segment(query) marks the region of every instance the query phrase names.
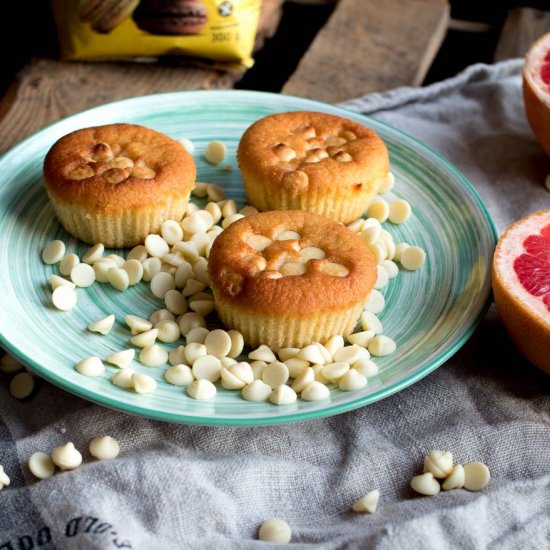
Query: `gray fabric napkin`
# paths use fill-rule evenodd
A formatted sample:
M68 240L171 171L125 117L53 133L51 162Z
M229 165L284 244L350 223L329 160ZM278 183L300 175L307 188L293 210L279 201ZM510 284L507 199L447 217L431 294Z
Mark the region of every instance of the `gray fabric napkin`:
M236 429L173 425L125 415L78 399L44 382L29 401L17 401L9 395L6 376L0 382L0 459L13 483L0 492L0 550L40 548L97 549L118 548L151 549L201 548L229 549L268 548L272 545L255 540L259 523L270 517L284 517L293 528L293 548L352 549L429 549L462 548L535 549L550 548L550 379L528 364L511 346L493 307L473 337L451 360L419 383L381 402L340 416L290 425ZM520 61L511 61L491 67L475 66L453 79L422 89L400 89L347 102L346 107L377 116L432 146L462 170L486 202L500 232L513 221L537 209L550 208L550 195L542 185L550 164L533 137L524 116L520 85ZM432 449L451 449L458 463L481 460L491 467L492 481L483 492L450 491L431 498L417 496L408 486L410 478L419 471L424 453ZM83 451L92 438L105 432L121 441L122 453L115 461L97 462L84 453L85 463L79 470L37 482L25 467L29 455L38 450L46 450L70 440ZM373 516L351 513L353 501L376 487L381 493L379 508Z

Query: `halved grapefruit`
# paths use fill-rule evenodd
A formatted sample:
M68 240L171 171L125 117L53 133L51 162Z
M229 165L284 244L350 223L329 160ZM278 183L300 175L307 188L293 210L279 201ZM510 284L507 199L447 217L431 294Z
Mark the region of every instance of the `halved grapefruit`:
M550 33L547 33L532 45L526 56L523 71L523 89L524 101L527 118L537 139L545 151L550 157Z
M550 210L533 213L511 225L500 238L494 254L492 278L493 292L498 311L511 339L526 358L540 369L550 373Z

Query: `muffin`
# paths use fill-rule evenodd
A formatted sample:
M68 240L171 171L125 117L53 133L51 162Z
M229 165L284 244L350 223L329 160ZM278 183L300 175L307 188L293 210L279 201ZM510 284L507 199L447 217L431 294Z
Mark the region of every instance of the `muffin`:
M182 220L196 176L196 169L193 159L177 141L163 134L142 126L127 124L112 124L78 130L63 137L55 143L46 156L44 163L44 183L58 219L69 233L88 243L102 243L109 247L130 247L142 242L148 234L158 232L162 223L167 219Z
M289 112L268 116L256 122L246 130L239 144L237 157L249 203L261 210L305 210L316 212L336 221L348 223L360 217L366 210L376 195L382 182L389 174L389 159L385 144L374 131L354 121L328 114L312 112Z
M258 213L236 221L217 237L210 252L208 268L217 311L225 326L240 330L249 346L265 344L274 349L282 347L301 347L316 341L324 341L337 334L345 335L352 332L361 313L364 301L373 287L376 279L376 266L374 257L364 241L345 226L314 213L288 210Z

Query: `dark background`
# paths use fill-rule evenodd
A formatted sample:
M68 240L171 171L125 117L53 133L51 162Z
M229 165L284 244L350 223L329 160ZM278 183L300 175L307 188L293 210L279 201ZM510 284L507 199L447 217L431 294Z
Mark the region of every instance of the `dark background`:
M531 7L550 10L550 0L533 0L529 1L511 0L498 1L470 0L451 0L451 17L458 20L486 23L487 27L480 31L449 30L442 46L424 82L426 84L452 76L470 64L478 62L491 63L502 26L509 9L516 7ZM255 56L256 65L244 75L237 88L278 92L294 71L299 61L318 31L328 19L334 5L301 4L290 1L284 4L282 20L276 33ZM7 1L2 4L3 14L0 24L0 49L3 53L0 74L0 96L4 94L19 70L31 57L57 57L56 31L48 2L43 0L38 2Z

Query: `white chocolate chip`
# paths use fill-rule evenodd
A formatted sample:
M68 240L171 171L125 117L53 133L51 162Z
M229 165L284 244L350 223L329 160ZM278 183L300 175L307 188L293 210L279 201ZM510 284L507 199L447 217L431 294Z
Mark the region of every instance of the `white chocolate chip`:
M357 361L353 364L352 369L355 369L368 379L368 378L378 374L378 366L371 360L362 358Z
M392 279L398 275L398 267L395 263L394 261L386 259L382 261L381 265L387 272L389 280L390 279Z
M328 388L323 384L318 381L313 381L302 391L301 395L301 399L308 401L317 401L329 398L330 392Z
M224 143L220 141L210 141L207 146L204 155L206 161L211 164L217 165L223 161L226 155L226 147Z
M231 390L238 390L243 388L247 384L237 377L228 370L228 368L222 368L221 373L221 383L223 388Z
M149 234L145 239L144 245L149 255L153 257L161 258L169 253L169 246L167 242L159 235L155 234Z
M490 482L490 472L487 466L480 462L473 462L464 465L464 488L469 491L480 491Z
M353 364L363 356L363 351L360 345L354 344L350 346L346 346L340 349L335 353L333 358L335 362L342 362L350 364Z
M205 285L202 283L194 279L188 279L185 285L182 290L182 294L184 297L191 296L205 289Z
M225 229L231 225L233 223L245 217L241 214L237 213L235 214L230 216L224 219L222 223L222 228Z
M164 298L166 309L172 313L176 315L180 315L186 312L188 308L188 304L187 301L180 291L174 289L170 289L165 293Z
M384 193L390 190L394 187L395 181L395 180L394 176L392 172L388 172L388 173L387 177L381 180L379 189L378 193Z
M412 211L410 204L406 200L400 199L396 199L390 203L389 208L389 222L396 224L401 224L405 222L410 218Z
M448 490L459 489L464 486L465 478L465 473L463 465L455 465L452 469L443 482L442 485L443 490Z
M215 224L219 222L222 217L222 212L220 207L214 202L210 202L206 205L205 209L212 217L214 225Z
M325 378L333 382L338 382L350 369L349 363L345 362L336 362L323 366L322 373Z
M378 199L373 201L367 211L368 218L375 218L381 223L387 220L389 216L390 210L388 202L383 199Z
M273 389L274 389L287 382L289 377L289 370L287 366L283 363L279 361L274 361L265 367L262 373L262 381L269 385Z
M157 385L156 381L152 377L145 374L137 373L133 373L131 379L132 386L135 391L140 394L151 393L156 389Z
M149 347L153 345L157 337L159 332L157 328L155 328L142 332L133 336L130 340L132 344L138 347L144 348Z
M193 266L189 262L185 261L177 268L175 276L175 283L177 288L184 288L184 287L188 280L194 278L194 273Z
M396 348L396 344L394 340L386 336L382 335L377 335L370 341L368 347L368 351L373 355L379 357L390 355L390 354L395 352Z
M179 142L190 155L193 155L195 147L194 146L193 142L189 139L185 137L178 139Z
M445 478L451 471L453 467L453 456L449 451L439 450L432 450L424 457L424 466L423 473L430 472L437 478Z
M75 370L81 374L86 376L93 377L101 376L105 372L105 367L101 360L97 357L92 356L84 359L75 365Z
M375 314L381 313L385 306L385 299L383 294L376 289L372 289L364 305L365 310Z
M89 451L92 456L100 460L110 460L116 458L120 452L120 447L117 440L110 436L100 436L92 439L89 445Z
M76 286L81 287L86 287L90 286L94 283L95 279L95 272L92 266L84 263L80 263L71 270L70 277L72 281Z
M320 365L316 364L311 367L313 369L314 373L314 380L321 383L322 384L327 384L331 382L324 376L322 372L324 368L324 365Z
M77 300L77 296L74 288L64 285L62 286L56 287L52 294L52 302L54 306L58 309L62 311L66 311L72 309L76 304Z
M241 396L246 400L255 402L259 402L266 401L269 397L271 395L272 389L270 386L261 380L255 380L244 387L241 392Z
M205 340L206 349L208 354L213 355L219 358L227 356L231 350L232 342L230 335L225 331L217 328L208 334Z
M264 345L260 345L257 349L252 351L248 354L248 358L252 360L259 360L264 361L269 364L276 361L276 357L272 350L268 346Z
M348 224L347 227L352 231L356 233L360 233L363 231L364 225L365 220L362 218L360 218Z
M222 366L219 358L213 355L206 355L196 358L192 367L192 373L197 380L208 380L211 382L218 380L221 374Z
M348 336L347 339L351 344L355 344L358 346L365 348L367 347L369 343L375 335L373 331L362 331L355 333Z
M295 358L301 349L297 348L287 347L289 348L280 348L278 351L278 356L280 360L284 362L288 360L288 359Z
M235 330L229 330L228 333L230 337L231 341L231 346L230 350L227 355L232 358L236 358L242 353L244 346L244 340L243 336L239 331Z
M187 217L181 222L181 226L183 230L189 233L194 234L202 232L206 232L214 223L214 218L210 212L206 210L200 210Z
M57 447L52 451L51 456L52 462L62 470L70 470L75 469L81 465L82 461L82 454L77 450L72 442L69 442L64 445Z
M0 465L0 489L1 489L5 486L9 486L10 484L10 479L9 477L4 470L4 466Z
M138 316L132 315L126 315L124 319L126 323L131 330L131 335L136 335L149 330L153 327L153 324L149 321Z
M415 476L411 480L410 485L413 490L423 495L427 496L431 496L435 495L439 493L441 489L439 482L436 480L431 472L430 472Z
M368 493L364 496L359 499L353 504L352 509L353 511L361 513L367 513L371 514L375 512L378 504L380 495L379 490L373 490Z
M107 274L107 278L112 287L121 292L127 289L130 283L129 275L127 271L122 268L115 268L108 269Z
M415 246L409 246L402 251L400 257L400 262L403 267L408 270L413 271L419 269L424 263L426 258L426 254L422 248Z
M208 400L213 398L216 394L216 388L214 384L208 380L204 379L196 380L187 386L187 394L194 399L199 400Z
M88 325L88 330L100 333L104 335L109 334L112 329L116 317L112 314L93 322Z
M301 393L307 386L315 380L315 374L313 368L306 366L295 378L291 386L293 390L297 393Z
M111 382L118 387L125 389L133 389L133 378L134 372L131 368L126 367L115 373L111 378Z
M178 340L180 336L180 330L178 325L175 321L167 320L163 320L158 323L155 328L157 328L159 332L157 338L161 341L167 343L172 343Z
M182 315L178 322L181 334L184 336L192 329L196 327L206 327L206 323L203 317L197 313L193 312L189 312Z
M103 243L99 243L89 248L82 258L82 262L86 263L91 265L102 258L105 250Z
M212 201L216 202L224 199L225 197L225 193L223 189L217 185L215 184L207 184L207 192L208 198Z
M143 245L138 245L133 248L129 252L126 257L126 260L136 259L140 262L144 262L148 256L147 248Z
M169 351L168 362L173 366L180 364L187 364L187 359L185 353L185 346L181 345Z
M283 384L276 388L272 391L269 397L270 402L276 405L286 405L294 403L297 399L296 391L288 386Z
M258 213L258 209L250 205L246 205L238 212L244 215L245 217L250 215Z
M364 221L363 228L361 235L362 239L369 245L373 244L379 239L382 229L381 224L379 220L375 218L369 218Z
M388 273L384 267L380 265L376 265L377 273L377 277L374 285L374 289L379 290L383 288L387 285L389 281L389 277Z
M142 279L146 282L150 282L155 275L161 271L162 263L159 258L154 257L152 258L148 258L142 262L143 268L143 275Z
M168 383L178 386L186 386L190 384L194 381L194 377L192 371L190 367L184 364L176 364L167 369L165 373L164 372L164 377Z
M131 286L135 285L141 281L143 277L144 273L144 269L142 264L139 260L135 259L130 259L125 262L122 268L127 273L128 277L128 284Z
M235 359L225 356L227 357L224 357L220 358L220 360L222 367L227 369L228 368L238 363L237 362Z
M208 273L208 265L207 260L203 258L199 258L193 267L193 272L194 276L193 278L206 286L210 286L210 279Z
M42 253L42 258L43 262L49 265L57 263L61 261L65 254L65 245L62 241L58 240L54 240L49 243L45 248Z
M396 244L395 252L393 260L397 262L400 262L402 253L405 249L409 248L410 244L403 242L401 242Z
M113 261L115 263L117 267L121 268L125 262L126 261L122 256L115 254L110 254L101 259L100 261L106 260L105 259Z
M299 351L299 352L296 356L296 358L305 360L311 363L321 364L325 364L326 360L324 355L321 351L318 346L314 344L310 344Z
M204 327L195 327L188 332L185 337L187 344L194 343L204 344L207 337L210 331Z
M369 248L373 255L375 259L377 265L381 264L386 257L386 249L383 243L378 240L372 244L369 244Z
M222 208L222 214L225 218L233 215L238 213L238 210L236 201L232 199L228 199L224 204Z
M43 452L34 452L30 457L28 462L28 466L30 471L36 478L41 479L46 479L54 475L55 471L55 466L50 456Z
M367 386L367 378L356 369L350 369L339 379L338 384L340 390L347 391L352 391L361 389Z
M340 349L344 347L345 343L344 344L344 339L341 335L337 335L330 338L324 345L327 350L330 354L332 359L334 358L334 354Z
M117 264L111 259L107 258L102 258L102 259L94 263L93 267L97 282L101 283L105 283L109 282L108 275L108 271L113 268L117 268Z
M290 358L283 362L287 367L289 371L289 377L294 378L300 375L303 370L309 366L309 361L295 357Z
M173 276L168 273L164 272L158 272L152 279L150 285L151 291L155 297L156 297L164 301L167 291L175 289L175 281Z
M76 254L72 253L64 256L61 260L59 266L59 270L61 274L65 276L69 276L73 268L81 262L79 258Z
M59 276L54 274L53 274L49 276L49 281L51 285L52 289L52 291L59 287L60 286L68 286L72 288L76 288L76 285L70 281Z
M292 534L290 526L283 520L273 518L263 522L259 529L258 536L259 540L281 544L286 544L290 542Z
M360 320L363 330L368 331L372 331L376 334L381 334L383 331L383 326L381 322L378 317L374 314L365 310L361 315Z
M194 343L189 343L185 348L185 356L188 364L193 365L196 360L200 357L206 356L207 354L206 346L204 344Z
M12 396L18 399L25 399L31 395L34 389L34 378L30 373L26 372L22 372L15 375L12 379L10 383L10 392Z
M180 224L176 221L172 220L168 220L162 223L161 230L161 235L164 240L171 246L180 241L183 240L183 229Z
M263 371L267 365L267 363L263 361L259 360L250 363L250 365L252 369L254 377L254 379L260 379L261 381L261 378Z
M131 363L135 356L135 349L126 349L112 354L107 357L106 361L122 369L126 367Z

